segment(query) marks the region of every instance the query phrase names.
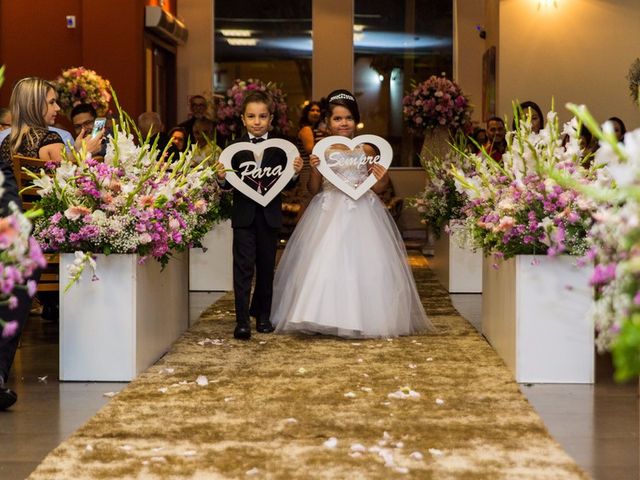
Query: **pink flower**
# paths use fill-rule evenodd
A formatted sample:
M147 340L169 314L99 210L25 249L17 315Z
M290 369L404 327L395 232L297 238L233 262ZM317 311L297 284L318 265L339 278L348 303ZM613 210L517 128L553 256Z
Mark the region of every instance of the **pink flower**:
M10 247L19 236L19 232L16 227L15 218L11 216L0 219L0 249L6 249Z
M30 280L28 281L27 282L27 291L29 296L32 297L34 296L37 290L37 284L34 280Z
M90 214L91 210L83 206L78 205L76 206L71 206L65 210L64 214L67 219L74 221L79 219L85 215Z
M496 229L500 232L505 232L512 229L516 222L513 217L511 217L508 215L501 218L499 223Z
M179 229L180 227L180 223L177 219L173 218L172 217L169 221L169 228L173 231L175 231Z
M11 320L13 321L6 322L3 327L2 336L4 338L10 338L14 336L17 332L19 326L17 321L15 320Z
M195 202L194 206L195 210L198 214L202 214L206 213L207 208L207 204L205 200L201 199L199 199Z

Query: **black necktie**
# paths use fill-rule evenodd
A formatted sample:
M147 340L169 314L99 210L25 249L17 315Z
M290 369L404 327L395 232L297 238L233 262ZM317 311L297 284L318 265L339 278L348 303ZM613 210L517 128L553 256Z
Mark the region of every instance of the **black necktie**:
M255 143L259 143L265 140L264 138L260 137L255 137L251 139L251 142L255 144Z

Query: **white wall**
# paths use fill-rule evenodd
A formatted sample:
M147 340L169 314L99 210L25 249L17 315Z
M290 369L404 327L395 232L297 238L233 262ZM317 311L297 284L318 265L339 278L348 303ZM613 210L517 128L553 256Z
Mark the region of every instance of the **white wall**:
M481 38L476 28L477 24L484 27L485 5L485 0L454 0L454 39L453 78L460 86L465 94L469 96L474 108L472 119L477 122L482 121L482 57L487 45L486 40Z
M214 26L214 13L215 0L186 0L179 2L177 16L186 24L189 34L189 38L185 45L178 48L177 59L177 119L180 123L185 120L189 111L188 98L192 95L209 91L213 92Z
M511 99L536 101L544 111L549 109L553 97L561 120L568 120L571 114L564 108L565 102L584 103L600 122L614 115L622 118L628 129L640 127L640 112L630 98L626 77L630 65L640 54L640 0L556 0L557 8L552 5L538 7L539 0L501 0L499 6L498 90L498 114L511 113Z

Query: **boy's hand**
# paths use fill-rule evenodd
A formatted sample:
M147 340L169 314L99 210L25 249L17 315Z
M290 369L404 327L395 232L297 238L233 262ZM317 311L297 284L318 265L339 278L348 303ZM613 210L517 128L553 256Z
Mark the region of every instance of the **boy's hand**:
M299 156L295 158L293 164L294 171L297 175L302 169L303 165L303 161L301 157Z
M225 168L223 164L221 162L217 161L214 165L218 179L221 181L225 180L226 174Z

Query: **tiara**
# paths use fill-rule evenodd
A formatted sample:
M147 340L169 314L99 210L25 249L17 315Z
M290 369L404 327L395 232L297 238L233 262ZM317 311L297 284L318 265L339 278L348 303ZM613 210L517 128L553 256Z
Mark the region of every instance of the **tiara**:
M342 99L353 101L355 102L355 101L354 97L348 94L342 93L332 96L329 100L329 102L331 102L335 100Z

